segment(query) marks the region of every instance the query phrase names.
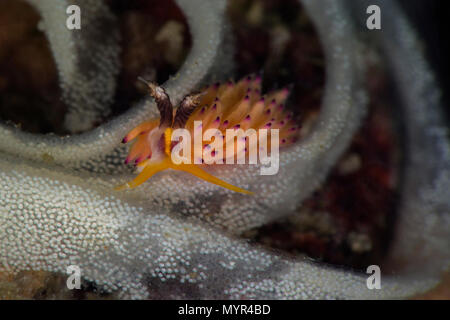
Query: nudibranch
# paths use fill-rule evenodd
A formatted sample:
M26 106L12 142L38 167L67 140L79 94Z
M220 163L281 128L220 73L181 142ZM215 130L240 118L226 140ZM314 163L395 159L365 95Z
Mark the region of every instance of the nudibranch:
M237 82L230 81L222 84L216 83L205 88L200 92L188 95L183 98L178 108L174 110L169 97L164 88L140 78L147 86L151 96L155 99L160 115L160 119L152 119L142 123L127 134L121 142L125 143L135 140L124 163L134 163L140 173L134 180L116 188L118 190L137 187L161 170L171 169L185 171L209 182L234 191L246 194L251 194L251 192L228 183L203 170L202 166L214 165L220 162L207 164L204 160L205 155L218 158L225 164L230 157L234 159L240 150L247 158L252 142L254 147L261 148L260 139L249 139L245 137L241 144L234 144L234 136L232 143L225 134L229 129L242 130L254 129L259 138L260 129L267 129L266 134L270 137L273 129L277 129L279 146L284 147L296 141L299 137L300 127L296 122L292 112L286 110L284 105L289 93L289 89L285 88L271 92L265 95L261 95L261 76L247 76ZM176 164L172 159L171 154L174 147L181 141L172 141L172 135L173 131L180 128L186 129L194 139L190 142L193 152L189 162ZM219 151L211 147L211 142L206 142L202 140L200 144L194 145L195 136L208 129L217 129L220 134L213 139L223 139L222 144L226 150L227 144L233 143L231 148L233 152L223 152L218 156ZM193 159L197 154L201 154L201 159ZM266 146L270 144L272 140L268 138Z

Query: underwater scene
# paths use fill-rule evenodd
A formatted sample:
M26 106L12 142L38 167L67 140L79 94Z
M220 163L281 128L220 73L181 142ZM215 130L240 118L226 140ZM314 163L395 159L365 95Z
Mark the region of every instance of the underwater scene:
M425 24L416 16L426 1L353 0L0 0L0 300L113 300L118 299L181 300L420 299L450 299L450 157L447 73L436 56L449 57L438 48L439 33L430 42ZM187 304L183 314L191 314Z

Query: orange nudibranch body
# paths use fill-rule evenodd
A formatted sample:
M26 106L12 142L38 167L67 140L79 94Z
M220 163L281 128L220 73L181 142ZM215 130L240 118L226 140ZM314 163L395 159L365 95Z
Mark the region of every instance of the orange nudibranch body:
M224 151L228 143L233 143L234 150L232 154L220 153L224 164L230 156L234 158L238 152L243 152L247 158L250 142L246 140L245 150L238 150L238 144L227 140L226 129L240 129L244 130L253 129L258 133L258 129L268 129L268 141L270 141L270 129L278 129L279 147L287 146L299 138L299 127L293 117L293 113L286 111L284 105L289 93L288 88L268 93L265 97L261 95L261 76L253 77L249 76L236 83L230 81L223 84L216 83L206 88L200 93L186 96L174 112L169 98L164 89L153 83L145 82L156 102L161 115L161 119L154 119L144 122L129 132L123 140L124 143L134 140L128 156L124 163L134 162L141 172L134 180L117 189L133 188L144 182L156 173L169 168L188 172L207 181L237 192L250 194L251 192L232 185L204 171L198 163L205 163L204 159L195 159L194 156L200 153L201 157L210 152L210 156L214 157L218 151L210 146L211 142L201 141L200 145L194 143L195 137L209 129L216 129L223 140ZM180 128L186 129L192 138L190 142L192 150L191 163L173 164L170 153L178 142L171 140L172 131ZM201 121L201 128L195 128L196 121Z

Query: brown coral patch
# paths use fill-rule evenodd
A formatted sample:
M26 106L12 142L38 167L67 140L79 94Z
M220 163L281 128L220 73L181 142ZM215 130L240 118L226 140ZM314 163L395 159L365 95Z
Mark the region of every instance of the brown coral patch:
M40 18L33 8L24 2L13 0L5 0L0 2L0 118L19 126L26 131L37 133L45 133L49 132L64 133L62 122L66 108L60 99L60 94L57 71L45 35L36 28Z

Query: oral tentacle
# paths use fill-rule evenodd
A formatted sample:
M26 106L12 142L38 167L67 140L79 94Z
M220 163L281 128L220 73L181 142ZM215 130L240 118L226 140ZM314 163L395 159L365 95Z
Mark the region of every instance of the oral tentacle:
M160 162L152 164L147 164L144 168L143 170L136 178L129 182L125 184L116 187L115 189L116 191L120 191L126 189L130 189L135 188L143 183L149 179L155 174L161 171L168 169L170 166L170 161L169 159L165 159L161 162Z

